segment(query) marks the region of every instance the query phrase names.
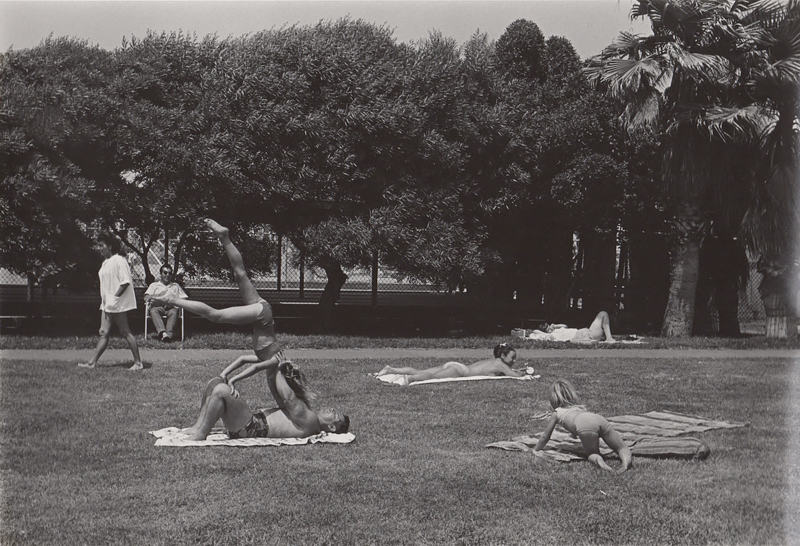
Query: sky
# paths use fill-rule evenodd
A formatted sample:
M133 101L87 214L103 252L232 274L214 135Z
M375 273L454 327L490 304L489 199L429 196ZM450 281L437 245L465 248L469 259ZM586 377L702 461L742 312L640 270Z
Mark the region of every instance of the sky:
M499 38L510 23L521 18L535 22L546 37L561 36L568 38L582 59L597 54L623 30L643 34L649 33L649 24L640 20L631 21L629 15L633 0L443 0L439 1L381 0L338 1L332 0L220 0L76 1L0 0L0 50L32 48L49 35L78 37L108 50L118 47L124 38L144 37L148 31L181 31L202 37L212 33L224 38L295 24L304 25L347 17L368 21L391 28L399 43L425 39L434 29L462 44L478 30L493 40Z

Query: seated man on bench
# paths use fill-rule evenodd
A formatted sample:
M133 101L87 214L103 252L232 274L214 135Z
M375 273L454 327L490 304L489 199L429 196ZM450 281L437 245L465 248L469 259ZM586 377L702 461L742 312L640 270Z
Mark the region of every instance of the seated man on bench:
M204 393L200 413L194 425L181 431L186 434L186 440L204 440L221 417L230 438L304 438L324 432L345 433L349 427L349 417L331 408L326 408L316 411L311 408L311 402L316 396L307 388L304 375L288 361L275 359L266 362L260 361L256 355L244 355L236 360L218 376L209 382ZM276 403L276 408L251 411L247 404L239 399L239 394L233 384L260 371L266 371L270 391ZM245 363L253 364L229 380L228 374Z
M615 342L610 330L610 322L608 313L604 311L600 311L588 328L569 328L564 324L544 324L530 335L530 339L535 339L547 341L593 342L594 341L603 341L611 343Z

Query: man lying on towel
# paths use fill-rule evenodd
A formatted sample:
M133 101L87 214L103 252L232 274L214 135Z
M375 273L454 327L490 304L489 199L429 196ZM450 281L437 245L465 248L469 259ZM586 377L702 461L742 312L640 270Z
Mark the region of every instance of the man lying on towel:
M403 384L407 384L431 379L502 375L514 377L521 377L527 374L524 370L515 370L511 368L516 359L516 350L512 347L504 343L495 347L493 352L494 358L484 360L468 365L458 362L448 362L442 365L422 370L410 367L397 367L385 366L376 376L390 374L400 374L405 376Z
M316 411L311 408L316 395L308 389L304 375L288 361L280 359L262 362L254 355L244 355L236 360L218 376L209 382L204 392L200 413L194 425L181 431L187 440L204 440L221 417L230 438L303 438L316 435L321 432L346 433L349 427L349 417L331 408L327 408ZM239 399L239 394L233 384L260 371L266 371L270 391L278 407L251 411L246 403ZM245 363L253 364L237 375L228 379L228 374Z
M601 341L605 341L611 343L615 341L611 335L609 315L604 311L600 311L588 328L569 328L564 324L543 324L540 330L534 330L529 337L536 340L551 341L586 342Z

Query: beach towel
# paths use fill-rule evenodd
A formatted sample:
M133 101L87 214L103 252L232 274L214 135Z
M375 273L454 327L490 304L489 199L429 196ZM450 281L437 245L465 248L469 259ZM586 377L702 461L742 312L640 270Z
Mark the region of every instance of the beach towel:
M551 334L537 330L530 331L525 330L522 335L516 335L521 338L531 340L556 342L580 344L644 344L643 338L633 335L614 338L613 342L593 340L575 340L574 338L578 330L574 328L562 328L554 330ZM512 330L512 336L516 334Z
M380 381L389 384L415 386L425 384L450 382L461 381L496 380L500 380L507 379L529 381L541 377L541 375L525 375L520 377L500 376L476 376L448 378L440 378L418 381L410 383L406 383L406 376L401 374L386 374L382 375L371 375Z
M352 433L337 434L323 432L317 435L303 438L249 438L231 439L222 428L214 428L205 440L186 440L180 432L180 428L170 427L149 432L157 438L155 445L160 446L188 447L195 446L222 446L245 447L267 446L304 445L323 443L345 444L354 441L355 437Z
M654 411L639 415L623 415L607 419L622 436L634 456L653 457L672 457L694 459L705 459L710 453L710 448L700 439L680 435L714 430L746 427L748 423L718 421L670 412L661 412ZM547 446L538 454L544 458L562 462L577 460L586 460L580 440L572 436L567 432L559 427L553 432ZM485 446L510 451L531 451L538 441L538 437L518 436L509 441L494 442ZM600 450L602 455L615 454L601 439Z

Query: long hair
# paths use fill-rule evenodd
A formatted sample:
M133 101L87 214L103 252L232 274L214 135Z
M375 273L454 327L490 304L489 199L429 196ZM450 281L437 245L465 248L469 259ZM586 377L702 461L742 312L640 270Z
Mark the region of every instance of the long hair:
M494 358L500 358L507 355L511 352L515 352L514 348L506 343L503 343L496 345L493 351Z
M561 379L558 379L552 384L549 395L549 400L552 408L575 406L580 405L580 398L574 386L569 381Z
M279 366L279 370L284 377L289 387L294 391L296 396L306 404L311 409L314 405L318 397L317 393L311 390L308 384L305 374L298 368L294 367L290 360L284 360Z

